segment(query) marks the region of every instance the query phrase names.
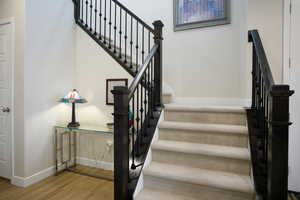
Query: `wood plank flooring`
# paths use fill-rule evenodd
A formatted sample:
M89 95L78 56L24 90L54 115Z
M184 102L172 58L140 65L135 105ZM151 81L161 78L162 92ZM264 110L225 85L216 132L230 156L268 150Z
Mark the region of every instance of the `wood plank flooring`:
M113 200L113 182L104 180L82 175L77 174L70 172L64 172L56 176L52 176L46 179L27 188L20 188L12 185L6 180L0 178L0 200Z

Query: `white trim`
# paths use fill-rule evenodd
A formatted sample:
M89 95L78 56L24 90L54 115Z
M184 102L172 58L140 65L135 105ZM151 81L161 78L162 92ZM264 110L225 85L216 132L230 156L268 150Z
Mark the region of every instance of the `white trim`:
M251 99L232 98L211 98L193 97L175 97L174 99L174 103L178 104L189 105L200 105L219 106L229 106L246 107L250 107L251 105Z
M36 183L46 178L55 174L55 166L52 166L37 173L31 176L27 177L26 178L17 176L13 176L11 180L11 184L21 187L25 187L24 188ZM113 163L106 162L93 160L90 159L77 157L76 162L77 160L77 163L82 165L91 167L100 168L106 170L111 170L111 172L114 168ZM64 167L63 164L58 167L63 167L59 169L65 168Z
M10 137L11 143L11 155L10 159L11 169L11 176L10 178L14 177L15 173L14 168L15 170L15 165L14 146L15 133L14 130L14 114L15 108L14 95L15 83L14 85L15 75L15 20L12 16L11 18L6 18L0 19L0 25L10 24L11 34L11 68L11 78L10 82L11 90L11 113L10 111L11 117L11 139Z
M114 169L114 167L113 163L109 162L94 160L86 158L81 157L77 157L77 159L76 159L78 164L91 167L97 168L101 168L101 169L113 171Z
M286 0L284 2L283 0L284 8L283 25L283 83L286 84L290 84L290 71L289 66L291 54L291 21L290 8L291 0Z
M12 184L21 187L27 187L44 179L50 176L55 174L55 168L56 167L52 166L33 175L29 177L24 178L22 177L14 176L11 181Z

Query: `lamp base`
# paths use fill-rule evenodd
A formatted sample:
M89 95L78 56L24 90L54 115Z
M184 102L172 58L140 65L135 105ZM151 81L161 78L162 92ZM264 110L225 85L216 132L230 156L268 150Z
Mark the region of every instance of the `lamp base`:
M78 128L80 125L80 123L78 122L71 122L68 124L68 128Z

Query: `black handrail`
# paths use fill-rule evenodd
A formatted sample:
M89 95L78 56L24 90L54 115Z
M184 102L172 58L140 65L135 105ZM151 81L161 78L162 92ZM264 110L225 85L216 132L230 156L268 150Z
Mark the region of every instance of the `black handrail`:
M133 99L132 98L139 84L141 84L143 77L145 73L148 68L151 61L155 55L159 47L158 45L154 45L154 46L146 59L144 63L140 68L140 69L135 78L132 82L129 88L130 93L129 94L129 99Z
M274 85L275 84L270 67L265 51L263 47L261 39L257 30L251 30L253 31L249 31L249 42L252 42L257 56L258 62L260 63L262 74L264 78L266 83L266 87L270 90L272 85Z
M140 18L131 11L121 3L120 2L116 0L111 0L113 1L125 11L135 19L141 24L154 34L155 32L155 30L146 23Z
M271 71L267 57L257 30L252 30L248 32L249 40L253 45L252 66L252 103L251 108L248 112L248 124L250 136L250 142L253 165L254 179L257 192L264 200L287 200L288 194L288 159L289 143L288 139L290 122L289 121L289 97L293 94L288 85L283 85L275 84Z

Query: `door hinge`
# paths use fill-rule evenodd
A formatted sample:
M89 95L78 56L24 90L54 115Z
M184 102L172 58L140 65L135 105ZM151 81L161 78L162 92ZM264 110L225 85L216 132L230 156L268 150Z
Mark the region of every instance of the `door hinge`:
M291 15L292 12L292 3L290 3L289 11Z

